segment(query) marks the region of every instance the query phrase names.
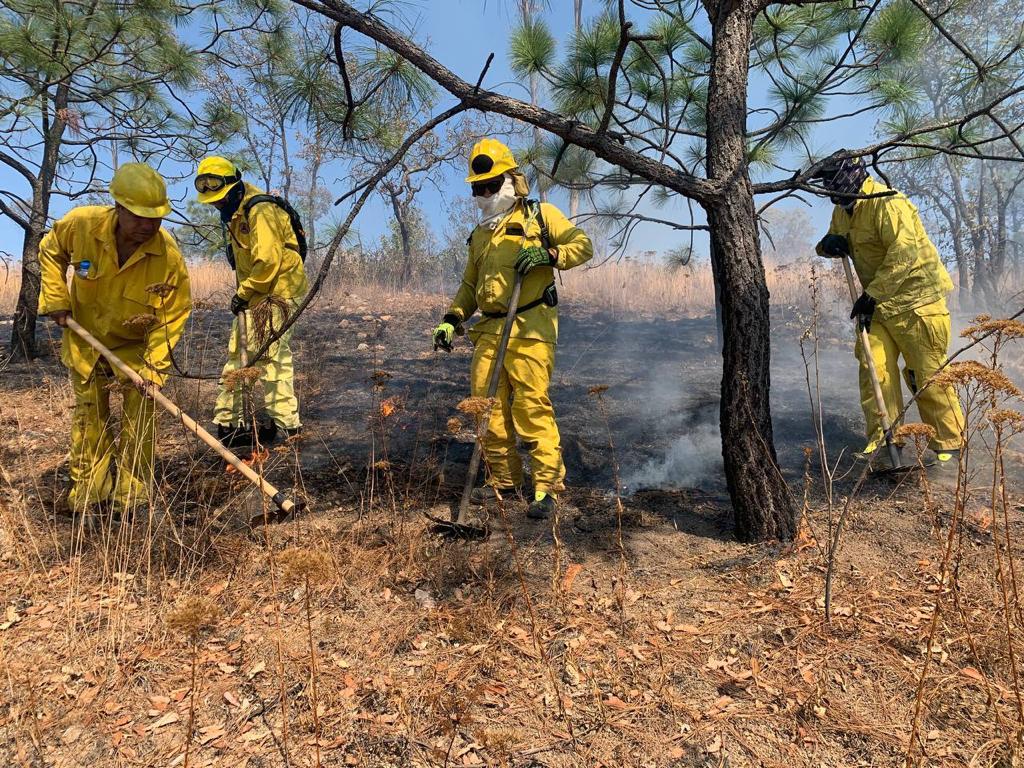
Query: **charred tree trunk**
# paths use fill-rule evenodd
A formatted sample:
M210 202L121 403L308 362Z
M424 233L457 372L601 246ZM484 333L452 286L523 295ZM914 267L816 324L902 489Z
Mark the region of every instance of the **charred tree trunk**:
M49 94L45 93L41 96L42 128L44 143L39 173L32 184L33 194L22 250L22 280L13 320L10 348L11 359L32 359L38 356L36 340L36 326L40 288L40 271L38 248L45 232L48 218L52 189L59 158L59 151L65 126L63 115L67 106L68 88L65 84L56 88L53 103L49 103Z
M404 286L411 282L413 270L413 260L411 238L409 223L409 211L397 194L389 192L389 196L398 230L401 248L401 264L399 272L399 282Z
M740 540L793 539L797 529L797 512L795 502L777 464L770 408L770 328L769 297L760 250L755 210L746 157L746 128L749 51L756 4L750 0L721 0L716 4L708 3L713 19L712 61L708 100L708 176L721 184L721 193L705 204L717 266L715 271L720 287L724 344L720 415L724 462L728 487L734 510L736 535Z

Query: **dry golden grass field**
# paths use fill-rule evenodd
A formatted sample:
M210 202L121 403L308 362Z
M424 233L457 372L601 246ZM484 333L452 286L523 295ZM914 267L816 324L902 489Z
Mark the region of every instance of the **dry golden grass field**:
M245 522L263 506L238 476L169 418L161 418L157 486L145 512L128 522L70 520L57 513L66 485L71 392L53 348L59 337L45 324L46 356L0 370L0 765L69 767L470 766L744 767L1019 766L1024 728L1021 438L1022 326L1006 325L969 356L988 364L995 339L1002 378L963 367L954 377L968 410L970 443L958 469L865 480L849 455L862 439L851 334L840 284L830 273L809 286L806 274L787 267L768 268L774 305L773 406L780 467L803 506L802 533L793 545L742 545L734 540L715 431L720 373L708 272L623 264L566 275L557 368L552 388L570 482L555 521L532 523L515 497L490 511L495 528L487 541L451 541L432 533L424 512L444 516L462 488L473 425L456 407L468 391L469 343L461 339L450 356L430 351L430 331L445 308L444 296L333 282L299 326L295 343L305 432L255 465L309 509L292 521L251 531ZM192 272L197 308L177 357L185 369L206 378L175 378L164 391L207 424L227 338L230 273L209 264ZM834 570L826 613L825 582L830 560Z

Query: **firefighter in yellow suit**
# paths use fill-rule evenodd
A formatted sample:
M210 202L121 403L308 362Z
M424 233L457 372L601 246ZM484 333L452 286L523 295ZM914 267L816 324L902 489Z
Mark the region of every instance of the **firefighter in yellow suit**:
M66 327L70 315L154 387L162 387L171 366L171 351L181 337L191 310L190 286L185 264L173 237L161 227L161 220L171 212L164 181L152 168L138 162L119 166L109 186L115 206L81 206L70 211L43 237L39 249L41 288L38 311L64 327L61 360L69 368L75 400L71 431L69 508L78 515L86 511L89 505L109 502L116 517L130 515L136 507L149 501L153 475L155 416L153 402L114 371L96 351ZM115 381L122 385L123 409L114 474L110 466L116 436L110 420L110 392ZM66 274L69 266L74 269L69 291Z
M511 335L488 428L482 440L488 475L485 486L473 490L473 500L480 504L496 497L494 489L509 493L523 484L523 469L516 448L517 434L530 452L534 495L526 514L535 520L550 517L565 477L558 430L548 390L553 370L558 323L554 271L573 268L590 260L594 252L589 238L553 205L525 200L529 189L509 148L495 139L485 139L475 144L470 156L468 183L484 218L469 238L469 255L461 285L442 322L434 331L435 344L449 349L457 328L479 309L484 317L469 330L475 349L471 367L471 395L486 396L516 273L523 275L517 315Z
M890 421L903 410L904 404L898 357L904 357L904 376L910 390L918 394L916 401L922 420L936 431L929 447L940 465L954 459L961 445L964 417L954 388L926 384L932 375L946 362L951 335L951 321L945 298L954 286L923 226L916 207L902 193L894 192L870 177L860 157L827 162L818 174L835 205L829 230L817 247L817 254L828 257L850 256L864 291L853 307L851 317L865 317L871 348ZM867 425L867 444L861 456L870 455L884 443L863 347L858 337L856 353L861 363L859 377L862 407Z
M227 361L224 366L213 419L221 439L230 444L248 443L251 414L242 413L242 397L239 387L225 385L225 376L241 367L237 316L244 312L247 318L247 345L250 355L259 350L261 339L280 326L301 301L309 287L295 232L288 214L272 201L256 202L246 214L247 204L264 191L243 181L239 170L230 160L211 155L200 162L194 182L200 201L218 208L238 286L229 306L236 318L232 325ZM254 361L261 370L260 380L264 390L264 405L270 423L259 427L260 443L271 443L281 428L289 435L296 435L302 427L294 387L294 363L290 344L292 333L290 329L270 347L264 360ZM261 311L260 305L272 297L268 312ZM252 321L260 318L268 323L262 328Z

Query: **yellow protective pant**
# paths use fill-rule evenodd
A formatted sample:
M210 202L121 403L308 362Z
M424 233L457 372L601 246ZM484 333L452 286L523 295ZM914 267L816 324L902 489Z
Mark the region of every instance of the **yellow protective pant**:
M523 480L522 464L516 448L516 434L520 437L530 452L534 491L556 494L562 490L565 473L560 448L560 438L551 401L548 395L549 382L553 371L555 346L541 340L511 338L500 375L496 396L498 402L492 410L487 432L483 436L482 443L487 470L487 483L497 487L519 486ZM474 339L475 350L471 366L471 394L476 397L486 397L491 374L496 360L499 336L481 334Z
M935 435L928 446L936 451L947 451L961 448L964 417L955 391L952 387L923 386L946 360L951 334L950 316L944 299L883 319L876 316L872 319L869 340L890 421L894 420L904 407L899 365L900 354L905 361L904 376L912 392L924 387L916 402L923 422L935 429ZM868 444L864 452L871 452L883 443L883 431L878 418L876 402L859 334L855 352L860 363L859 374L862 407L866 420Z
M266 356L256 364L263 370L259 380L262 384L264 392L264 406L268 416L281 428L294 429L301 426L298 410L298 403L294 390L294 369L290 341L293 332L290 328L283 336L272 345ZM215 407L214 423L225 426L252 425L252 414L244 414L241 385L230 387L225 386L223 377L240 368L238 326L236 317L232 324L228 350L228 359L222 370L222 377ZM253 312L246 311L247 347L250 356L260 349L253 321ZM275 306L272 327L279 327L283 322L283 313Z
M70 460L71 489L68 504L75 511L83 511L90 504L111 499L115 508L127 510L148 502L152 485L155 435L155 404L124 379L117 378L107 363L101 359L87 380L72 369L71 378L75 401L72 419ZM116 459L116 481L112 481L110 464L114 449L115 430L111 421L110 406L110 390L119 388L123 395L123 405Z

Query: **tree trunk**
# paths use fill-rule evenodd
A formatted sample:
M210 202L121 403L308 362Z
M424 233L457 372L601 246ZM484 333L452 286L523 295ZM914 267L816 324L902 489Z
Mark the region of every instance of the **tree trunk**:
M69 88L64 83L55 90L52 106L49 102L49 94L45 93L40 97L42 131L44 142L39 174L33 184L33 192L29 224L23 241L22 258L22 281L13 320L10 349L11 359L32 359L39 355L35 337L40 287L40 269L37 249L46 230L53 182L56 172L65 123L61 116L66 108Z
M23 242L21 276L22 280L14 315L10 349L12 359L32 359L38 356L36 337L37 314L40 289L40 268L38 256L38 247L45 231L46 215L36 216L37 206L33 205L33 214L30 220L30 229L25 234Z
M413 266L411 239L408 222L408 210L396 194L389 193L390 200L398 229L402 253L402 260L399 272L399 281L402 286L408 285L412 278Z
M724 336L720 420L726 478L734 510L736 535L741 541L794 538L797 528L797 509L789 489L778 468L770 410L770 328L769 297L760 250L753 197L747 168L745 135L747 107L748 55L756 2L722 0L714 10L711 72L708 99L708 177L723 183L723 194L705 204L721 290L721 307Z

